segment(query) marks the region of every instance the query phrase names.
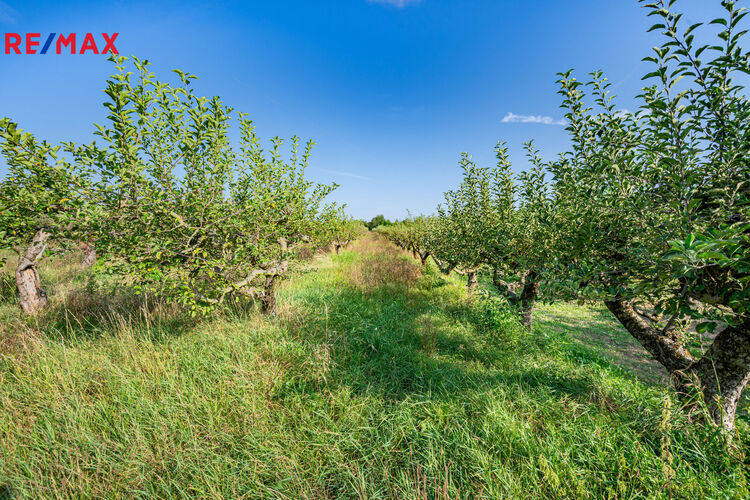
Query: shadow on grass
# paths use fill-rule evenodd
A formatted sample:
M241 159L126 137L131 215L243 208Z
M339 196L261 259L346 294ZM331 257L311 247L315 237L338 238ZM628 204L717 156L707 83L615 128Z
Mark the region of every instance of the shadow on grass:
M603 305L581 305L569 302L557 302L551 303L537 302L534 312L534 332L541 332L553 341L566 345L563 354L574 361L594 364L602 368L618 370L623 376L633 375L641 381L651 385L665 385L669 382L666 372L618 322ZM494 297L501 297L490 281L488 276L480 275L480 285L487 294Z
M407 398L424 398L456 401L465 397L467 391L491 390L501 386L506 392L542 390L585 400L594 390L594 382L590 378L553 372L526 362L539 353L541 346L522 330L513 313L497 301L479 298L468 299L459 295L457 287L449 287L443 278L428 273L421 277L417 286L404 286L396 282L388 282L367 290L344 282L336 289L319 290L303 297L303 305L297 313L305 316L288 325L295 335L330 345L333 368L329 383L348 385L354 392L377 396L383 400L398 401ZM296 383L294 391L316 390L311 380L309 385ZM277 397L292 396L281 392Z
M281 323L292 336L303 342L325 347L331 365L323 383L316 373L297 373L286 383L279 383L268 397L282 404L318 399L321 393L342 391L373 399L393 408L423 403L429 407L463 408L469 422L487 422L487 414L507 411L518 425L529 424L532 433L544 433L556 427L587 433L586 442L595 447L611 439L622 445L649 448L649 456L660 456L664 439L662 403L664 395L654 392L646 396L642 386L623 384L613 379L603 383L603 374L587 365L602 366L611 375L619 376L618 369L592 351L581 348L560 347L554 344L566 330L559 330L552 337L527 332L519 325L516 314L501 301L493 298L466 297L461 288L433 274L428 268L415 285L405 286L395 275L376 286L364 289L343 279L334 287L312 287L296 290L294 298L298 305L292 322L282 316ZM670 439L691 442L683 428L676 424L667 431ZM687 453L680 459L700 465L704 459ZM606 317L594 319L593 328L605 327ZM523 445L521 454L534 455L534 447ZM554 322L560 319L548 316L540 325ZM703 428L694 428L687 433L701 433ZM685 420L676 412L676 423ZM551 437L548 444L560 437Z
M235 305L211 318L190 315L187 310L177 304L167 302L150 294L138 294L126 287L103 287L91 288L83 284L53 297L48 308L35 317L24 317L18 308L6 308L5 325L0 326L0 334L11 335L19 329L33 330L49 340L68 343L103 339L127 332L138 338L158 343L180 336L219 316L230 316L245 317L256 313L257 305L251 302Z

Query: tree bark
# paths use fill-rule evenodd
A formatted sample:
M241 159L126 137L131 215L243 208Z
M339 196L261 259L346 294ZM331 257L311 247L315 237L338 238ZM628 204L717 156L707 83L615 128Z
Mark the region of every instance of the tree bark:
M477 275L476 271L468 271L467 274L467 289L470 293L471 292L475 291L478 285L478 282Z
M266 277L264 288L264 292L261 300L262 308L262 313L268 315L276 315L277 311L276 306L276 296L275 292L277 275L273 274Z
M341 246L341 244L335 243L334 246L336 255L340 255L339 254Z
M83 270L91 266L96 262L97 258L96 250L93 244L89 243L84 243L82 244L84 255L81 264L81 269Z
M693 362L692 355L682 346L680 333L672 327L663 333L638 314L627 301L616 299L604 302L606 306L632 336L661 364L665 367L670 374L688 369Z
M41 228L34 236L31 243L24 253L20 256L15 273L16 284L18 289L20 306L25 314L32 315L36 314L47 306L48 302L47 296L41 285L40 277L37 268L37 262L41 257L47 245L47 241L50 235Z
M704 356L696 361L682 344L682 336L680 331L670 325L660 329L639 315L629 303L617 298L604 303L628 331L669 373L678 393L684 395L692 384L698 384L712 421L728 433L734 431L737 405L745 388L750 380L750 319L744 317L739 324L729 326L719 333Z
M501 277L499 270L494 270L492 276L493 284L498 292L502 294L512 306L518 306L520 299L518 292L517 294L518 288L517 283L506 283Z
M737 406L744 390L750 380L750 320L746 319L742 324L735 326L729 326L719 333L706 354L691 367L691 372L695 373L700 381L703 397L713 421L728 431L734 430L734 426Z
M424 254L420 254L421 264L423 267L426 266L427 260L429 258L430 254L429 252L425 252Z
M524 277L524 281L520 288L521 294L517 293L518 287L516 283L508 283L503 280L500 271L495 269L492 274L492 278L493 284L498 291L505 296L509 303L519 310L521 322L527 329L531 330L533 323L533 311L539 287L536 271L529 271Z
M530 271L526 276L524 280L524 284L522 292L520 296L520 303L522 324L531 331L533 322L533 311L536 298L538 293L539 285L536 272Z

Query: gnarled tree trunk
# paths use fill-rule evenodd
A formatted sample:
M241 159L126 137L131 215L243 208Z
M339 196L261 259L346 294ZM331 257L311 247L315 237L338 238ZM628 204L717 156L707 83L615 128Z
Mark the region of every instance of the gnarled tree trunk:
M670 328L665 331L661 331L653 325L646 319L637 313L630 303L620 299L610 300L604 302L607 307L633 337L661 364L665 367L670 374L675 372L687 370L693 362L691 355L682 344L682 339L678 329Z
M264 286L264 292L261 299L262 313L268 315L274 315L277 313L276 304L276 294L275 294L277 274L267 275Z
M496 268L492 274L492 278L493 284L498 291L505 296L509 303L514 306L519 310L520 318L522 323L527 329L531 330L533 323L533 311L539 288L539 284L537 280L537 273L534 271L529 271L524 277L523 283L520 287L521 293L518 295L519 284L515 283L507 283L502 278L501 272Z
M746 319L743 323L737 326L729 326L719 333L706 354L691 367L691 371L696 374L700 381L702 394L709 410L712 420L727 430L733 430L737 406L744 390L750 380L750 320Z
M36 314L47 306L48 302L47 296L41 285L40 277L37 268L37 262L41 257L46 247L50 234L41 228L34 236L31 243L24 253L20 256L15 273L16 284L19 294L19 299L20 305L24 313L31 315Z
M627 302L617 298L604 303L628 331L669 373L678 392L683 393L694 383L698 384L712 421L728 432L734 431L737 406L743 391L750 380L750 319L744 317L738 325L729 326L719 333L704 356L696 361L683 345L681 331L669 324L661 329L641 315Z
M533 322L533 311L536 298L538 293L539 285L536 272L530 271L526 276L524 280L524 285L519 299L520 304L522 324L531 331Z
M441 261L440 259L436 258L433 255L433 259L437 265L440 270L441 273L445 275L449 275L453 269L454 269L455 265L450 263Z
M335 243L334 246L335 251L336 255L339 255L340 251L342 245L338 243Z
M421 252L420 255L421 264L423 267L426 266L427 260L429 258L430 254L429 252L425 252L422 254Z
M471 292L475 291L478 285L478 282L477 275L476 271L467 271L467 289L470 293Z
M82 245L84 256L81 262L81 270L85 269L91 266L96 262L97 258L96 249L92 243L83 243Z

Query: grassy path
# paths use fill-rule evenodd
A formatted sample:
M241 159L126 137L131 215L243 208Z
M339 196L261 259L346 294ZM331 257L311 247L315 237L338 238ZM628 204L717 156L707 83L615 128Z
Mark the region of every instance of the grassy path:
M412 259L383 242L366 238L338 256L322 256L300 271L280 290L280 317L268 321L251 312L239 312L206 322L185 322L169 310L138 316L110 315L114 320L76 332L74 312L59 312L49 323L68 333L19 343L0 351L0 491L26 498L52 497L281 498L741 498L749 493L741 459L722 459L718 440L706 428L687 426L679 412L663 412L666 393L660 386L647 384L575 342L546 310L534 335L523 332L499 302L466 296L462 283L428 269L424 274Z

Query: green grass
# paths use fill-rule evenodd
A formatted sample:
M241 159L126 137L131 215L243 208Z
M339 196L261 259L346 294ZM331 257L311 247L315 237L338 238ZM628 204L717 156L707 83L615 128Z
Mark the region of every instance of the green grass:
M599 310L567 305L542 307L534 333L525 333L498 300L467 296L459 279L441 277L431 267L422 275L412 259L369 239L339 256L323 256L296 273L280 292L280 315L274 320L261 318L253 310L240 310L206 321L185 322L168 307L136 307L120 299L97 295L95 299L64 302L33 326L5 333L7 349L0 351L0 492L20 497L317 498L747 498L747 474L741 451L747 448L747 423L741 422L739 449L728 456L712 428L688 424L662 385L650 382L585 341L580 324L606 335L611 326ZM8 305L0 307L6 321L17 321ZM30 336L32 340L11 342L13 335ZM81 321L83 310L98 319Z
M652 384L667 384L668 374L642 347L632 336L628 334L604 306L581 305L564 303L539 304L537 312L538 323L536 327L540 330L559 334L558 342L567 344L574 350L578 348L594 353L598 357L626 369L624 373L631 372L645 382Z

